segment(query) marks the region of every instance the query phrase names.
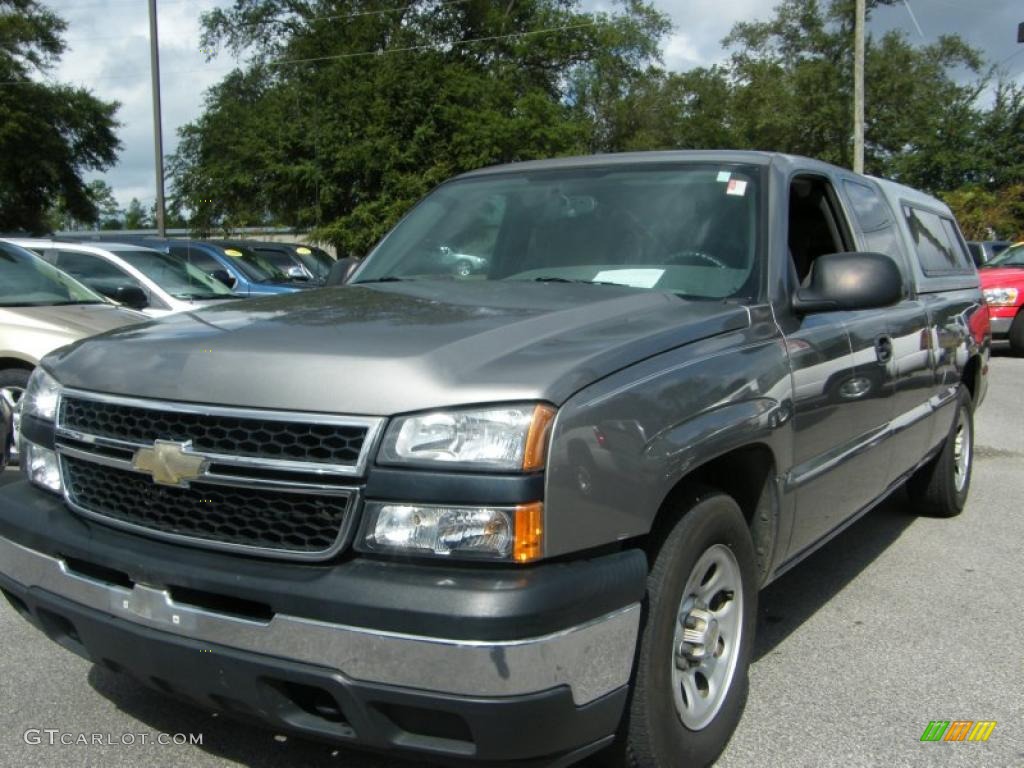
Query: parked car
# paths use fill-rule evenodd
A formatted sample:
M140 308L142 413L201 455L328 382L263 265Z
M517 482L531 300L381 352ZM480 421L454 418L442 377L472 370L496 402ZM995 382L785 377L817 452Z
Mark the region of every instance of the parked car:
M234 293L247 296L272 295L295 292L305 287L288 277L266 258L248 248L238 248L201 240L166 238L147 238L138 242L146 246L176 256L231 288Z
M382 240L345 285L309 295L277 296L215 307L95 339L45 359L30 385L21 438L40 466L0 493L0 580L20 614L66 648L173 695L288 732L452 763L572 764L620 739L629 749L607 757L640 768L711 764L742 717L757 624L757 590L787 571L900 487L923 513L949 518L962 511L971 485L974 409L985 399L990 339L988 312L965 242L947 205L918 191L803 158L762 152L644 152L515 164L468 173L438 187ZM440 269L440 243L488 258L486 271L465 277Z
M159 317L182 311L194 310L215 302L241 298L227 286L198 269L164 253L138 245L121 243L83 243L44 239L17 239L8 241L37 252L43 259L75 277L97 292L143 312L150 317Z
M1013 355L1024 356L1024 267L1024 242L1006 250L980 271L981 282L992 317L991 321L993 339L1008 341Z
M1009 241L994 241L968 241L968 246L972 259L977 267L983 267L1013 244Z
M274 253L287 255L301 264L311 280L321 284L325 282L335 260L326 250L310 244L266 241L247 241L241 241L257 252L268 256Z
M43 356L60 347L83 338L115 328L138 323L147 319L144 315L113 303L43 261L32 252L7 242L0 241L0 398L10 406L16 427L19 404L32 371ZM0 436L3 446L10 449L13 460L17 459L17 445L6 430Z
M246 249L250 252L257 254L271 263L291 280L303 283L322 283L323 279L318 276L319 272L309 268L293 249L283 244L263 243L257 241L239 240L216 240L215 242L223 247L238 250Z

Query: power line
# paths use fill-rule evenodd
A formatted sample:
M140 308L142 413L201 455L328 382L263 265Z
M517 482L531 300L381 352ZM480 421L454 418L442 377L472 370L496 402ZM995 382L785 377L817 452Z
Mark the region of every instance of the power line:
M395 48L371 50L299 59L286 59L268 62L266 66L270 67L335 60L432 50L443 51L476 43L493 42L506 39L530 37L543 34L593 27L599 23L596 19L588 22L534 30L459 40L446 43L433 43ZM164 71L164 75L177 75L206 71L210 69L221 70L229 69L236 65L226 67L206 65L206 67ZM61 85L55 81L17 80L0 82L0 86L16 86L42 83L50 85ZM93 83L103 80L136 79L138 74L108 75L91 78L88 82Z

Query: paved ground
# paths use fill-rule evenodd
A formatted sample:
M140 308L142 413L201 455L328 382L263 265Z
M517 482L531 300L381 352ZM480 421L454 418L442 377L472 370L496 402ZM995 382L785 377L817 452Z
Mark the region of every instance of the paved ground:
M969 506L956 521L918 519L909 515L901 498L891 500L762 593L758 645L746 715L720 763L721 768L796 766L1024 766L1024 654L1021 649L1024 632L1024 463L1024 361L998 355L993 361L990 397L978 417L978 456ZM0 766L207 766L395 768L412 764L276 737L177 704L113 674L96 668L45 640L4 605L0 607ZM202 733L204 746L57 746L25 744L23 734L29 728L104 734ZM988 743L919 743L925 724L934 719L994 720L998 723Z

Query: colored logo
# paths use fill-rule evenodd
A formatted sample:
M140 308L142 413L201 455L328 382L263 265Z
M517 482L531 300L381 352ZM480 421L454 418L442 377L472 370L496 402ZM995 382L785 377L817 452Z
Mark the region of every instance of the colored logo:
M948 741L946 742L979 741L983 742L988 740L996 725L997 721L929 721L919 741L926 742Z
M197 479L203 474L207 461L204 456L191 453L191 442L177 443L172 441L156 440L152 447L139 448L134 455L132 463L134 469L151 475L155 484L187 487L189 481Z

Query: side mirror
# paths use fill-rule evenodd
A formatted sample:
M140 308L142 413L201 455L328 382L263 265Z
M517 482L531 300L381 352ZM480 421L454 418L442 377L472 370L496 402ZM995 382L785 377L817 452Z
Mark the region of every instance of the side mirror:
M360 262L356 259L351 257L341 257L331 267L325 282L326 286L339 285L346 283Z
M305 270L299 265L294 265L286 268L286 275L293 280L308 280L309 277Z
M889 306L898 302L904 295L903 276L893 259L880 253L864 252L824 254L813 261L810 274L810 286L798 289L793 299L793 309L800 314L831 311L868 309Z
M127 284L122 284L114 287L114 289L110 292L109 297L122 304L132 309L139 310L146 308L149 304L149 300L143 289L135 285Z

